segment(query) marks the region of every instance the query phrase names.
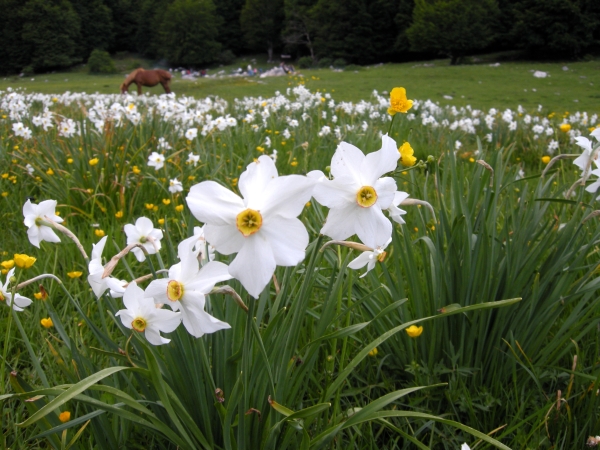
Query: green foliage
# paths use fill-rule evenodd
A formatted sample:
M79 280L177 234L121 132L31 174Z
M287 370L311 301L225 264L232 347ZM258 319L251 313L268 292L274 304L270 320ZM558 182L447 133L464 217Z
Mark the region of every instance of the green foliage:
M457 64L462 57L475 50L484 48L494 39L493 25L498 13L496 0L416 0L413 12L413 23L406 31L412 50L417 51L435 51L450 57L452 65Z
M306 69L311 67L314 65L314 61L311 57L307 56L305 56L298 59L298 67L302 69Z
M337 68L342 68L346 66L347 64L346 60L342 58L339 58L334 61L333 62L333 66Z
M77 43L80 38L80 20L71 4L66 0L29 0L20 11L20 15L22 22L22 45L29 53L28 65L32 66L35 71L69 67L80 60L77 55Z
M235 54L241 54L245 49L244 41L241 39L242 33L240 18L242 8L244 4L244 0L219 0L215 2L216 10L216 14L221 17L218 40L222 45L225 50L229 50Z
M198 67L217 60L221 51L221 45L217 39L220 22L212 0L176 0L167 8L161 27L161 53L172 65L181 65L187 67Z
M555 58L560 57L573 58L580 57L592 49L597 49L600 44L600 5L597 1L581 0L566 2L558 0L520 0L513 5L514 24L510 34L518 47L526 49L532 58Z
M92 51L87 63L89 72L91 73L108 74L117 72L116 67L109 53L105 51L96 49L97 50Z
M78 54L83 60L87 60L94 49L103 50L108 50L112 45L114 38L114 33L111 10L102 0L69 0L80 19L81 27L81 38L78 42L79 47Z
M283 25L284 14L283 5L283 0L246 0L241 12L240 21L246 47L253 50L267 52L269 61L273 61L273 55L274 49L280 45L280 37Z
M319 68L328 68L333 64L333 60L332 58L324 57L319 60L317 64Z

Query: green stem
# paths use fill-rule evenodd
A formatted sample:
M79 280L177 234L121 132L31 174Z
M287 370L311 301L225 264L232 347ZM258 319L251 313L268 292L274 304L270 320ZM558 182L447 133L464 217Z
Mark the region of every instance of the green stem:
M397 114L397 113L392 116L392 120L391 120L387 135L391 137L391 132L392 126L394 122L395 118Z
M4 344L3 355L3 360L0 366L0 395L5 393L4 389L5 383L4 381L5 367L7 363L7 359L8 348L10 340L10 334L12 322L12 316L10 313L7 318L7 322L6 329Z
M30 355L31 361L39 376L45 388L50 388L48 381L44 372L41 366L39 359L33 350L32 346L16 312L11 306L11 314L15 317L13 317L19 331Z

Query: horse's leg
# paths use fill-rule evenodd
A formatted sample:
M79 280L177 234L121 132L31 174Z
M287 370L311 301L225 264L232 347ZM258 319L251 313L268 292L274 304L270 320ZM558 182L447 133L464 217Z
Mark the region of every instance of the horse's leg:
M138 95L142 95L142 88L141 90L142 86L141 83L136 83L137 87L137 91Z
M162 82L161 83L164 89L167 94L171 93L170 86L169 87L170 81L171 80L166 80Z

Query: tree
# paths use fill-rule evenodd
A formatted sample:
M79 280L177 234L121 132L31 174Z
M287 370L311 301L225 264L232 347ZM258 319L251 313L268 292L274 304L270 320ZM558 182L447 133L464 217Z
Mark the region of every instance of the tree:
M114 34L112 41L111 46L108 50L112 53L124 51L136 51L135 39L138 23L138 13L140 9L141 0L103 0L111 11Z
M221 49L221 45L217 40L220 23L220 18L216 14L216 9L212 0L176 0L169 7L165 13L161 28L161 53L172 64L190 67L197 67L215 61L219 56Z
M285 27L282 33L282 39L284 43L292 47L301 46L306 46L314 62L315 57L313 41L316 25L312 12L312 9L318 0L284 0L285 23Z
M29 53L28 64L33 70L37 71L68 67L81 60L76 55L78 41L80 37L80 20L70 3L66 0L29 0L20 11L20 16L23 23L21 35L23 48Z
M234 53L238 54L242 52L244 48L244 43L242 37L242 31L240 22L241 12L244 4L244 0L220 0L215 3L217 15L222 19L219 31L218 41L222 44L223 49L230 50Z
M530 55L545 58L575 58L581 56L586 52L600 47L600 3L596 0L521 0L513 3L514 25L510 33L518 47L526 49Z
M413 23L406 31L412 51L436 51L450 57L452 65L456 64L465 56L472 51L484 48L494 39L494 25L498 12L496 0L415 0L415 6L413 12Z
M139 10L137 14L137 22L136 33L134 39L136 51L148 58L157 58L160 53L161 40L160 33L165 14L173 0L141 0L139 4Z
M350 62L362 64L387 60L394 57L395 53L394 44L398 28L394 20L398 10L397 0L319 0L312 12L316 22L316 29L315 48L319 57L342 58Z
M78 42L78 49L77 53L80 58L86 61L94 49L103 50L108 50L113 42L114 34L111 9L101 0L69 0L80 19L81 27L81 38Z
M246 0L240 16L241 26L248 48L255 50L267 50L269 61L272 61L274 48L280 44L280 36L283 26L284 17L283 0Z

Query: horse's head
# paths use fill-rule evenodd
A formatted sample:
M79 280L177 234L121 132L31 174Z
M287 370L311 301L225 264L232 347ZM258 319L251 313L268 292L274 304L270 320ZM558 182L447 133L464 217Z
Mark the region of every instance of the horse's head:
M125 81L120 87L121 94L129 93L128 92L128 86Z

